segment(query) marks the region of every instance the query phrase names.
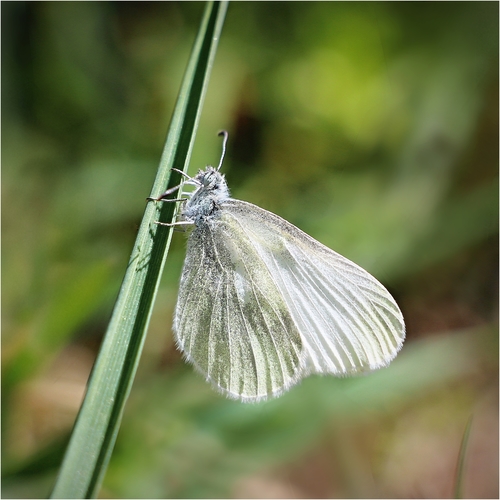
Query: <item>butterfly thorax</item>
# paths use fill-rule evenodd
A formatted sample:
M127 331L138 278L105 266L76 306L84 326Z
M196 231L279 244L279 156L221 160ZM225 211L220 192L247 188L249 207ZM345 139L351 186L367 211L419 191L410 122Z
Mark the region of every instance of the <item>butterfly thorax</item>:
M203 225L207 219L213 217L220 207L221 203L229 198L229 191L224 176L211 166L207 166L206 170L200 170L194 179L199 186L194 192L191 197L187 202L183 211L183 215L187 220L191 220L196 225Z

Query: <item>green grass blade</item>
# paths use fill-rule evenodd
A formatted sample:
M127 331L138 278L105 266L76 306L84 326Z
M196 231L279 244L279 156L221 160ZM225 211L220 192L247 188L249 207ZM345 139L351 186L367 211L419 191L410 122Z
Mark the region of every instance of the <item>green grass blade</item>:
M172 235L172 229L155 224L156 220L171 221L174 214L174 204L148 203L143 218L108 329L90 377L85 398L81 407L51 498L91 498L96 496L108 464L117 435L123 411L136 372L161 274ZM216 2L207 4L183 80L151 196L157 196L168 187L179 184L180 174L170 175L171 168L187 169L207 85L227 7L227 2Z
M457 465L455 485L454 492L454 498L459 499L464 497L463 487L464 479L465 456L469 440L472 423L472 415L468 421L464 432L460 449L458 461Z

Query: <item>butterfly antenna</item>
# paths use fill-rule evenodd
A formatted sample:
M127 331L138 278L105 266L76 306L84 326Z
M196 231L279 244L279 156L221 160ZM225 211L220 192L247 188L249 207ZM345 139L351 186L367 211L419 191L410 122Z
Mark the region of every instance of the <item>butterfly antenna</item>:
M223 139L222 152L218 167L217 166L217 171L219 171L222 166L223 161L226 153L226 147L228 139L228 132L224 130L223 130L218 133L218 136L223 136Z

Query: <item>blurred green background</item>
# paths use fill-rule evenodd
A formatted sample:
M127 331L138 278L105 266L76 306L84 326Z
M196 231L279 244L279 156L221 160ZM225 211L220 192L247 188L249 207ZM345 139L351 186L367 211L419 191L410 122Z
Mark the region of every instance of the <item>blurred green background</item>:
M191 162L191 173L219 159L221 144L215 133L225 127L231 135L224 169L234 196L273 211L370 271L392 291L406 318L408 334L403 350L391 366L368 376L351 378L311 377L277 400L249 406L222 398L182 360L172 341L171 322L185 246L184 234L174 238L139 369L101 494L101 498L216 498L449 497L453 495L459 451L466 424L472 415L463 480L465 498L498 497L498 2L393 3L319 2L234 2L229 8ZM49 494L122 279L162 149L175 99L204 5L197 2L2 2L2 498L37 498Z

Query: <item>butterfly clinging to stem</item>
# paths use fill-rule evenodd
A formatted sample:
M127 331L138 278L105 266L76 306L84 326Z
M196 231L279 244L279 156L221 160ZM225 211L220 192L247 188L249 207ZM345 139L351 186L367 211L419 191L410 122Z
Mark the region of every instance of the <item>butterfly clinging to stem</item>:
M193 193L182 193L181 198L174 200L167 198L182 186L169 189L153 201L183 201L181 218L169 226L192 226L188 239L186 256L182 272L173 325L177 346L200 373L224 395L245 402L254 402L278 396L309 374L349 375L384 367L398 354L405 337L404 319L398 305L384 286L365 270L322 244L279 216L250 203L231 198L225 178L220 172L226 150L228 134L223 130L223 149L218 168L208 166L192 178L180 171L187 179L183 184L195 186Z

